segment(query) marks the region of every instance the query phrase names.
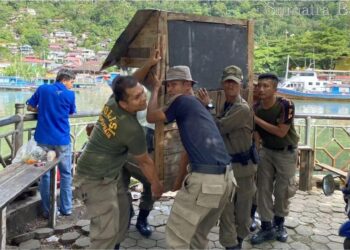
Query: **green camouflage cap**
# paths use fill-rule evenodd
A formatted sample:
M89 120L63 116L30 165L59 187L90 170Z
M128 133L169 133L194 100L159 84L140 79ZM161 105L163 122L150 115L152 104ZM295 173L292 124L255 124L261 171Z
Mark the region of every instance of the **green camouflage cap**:
M234 65L230 65L225 68L222 75L221 81L224 82L227 80L232 80L240 84L242 84L243 78L242 70L238 67Z

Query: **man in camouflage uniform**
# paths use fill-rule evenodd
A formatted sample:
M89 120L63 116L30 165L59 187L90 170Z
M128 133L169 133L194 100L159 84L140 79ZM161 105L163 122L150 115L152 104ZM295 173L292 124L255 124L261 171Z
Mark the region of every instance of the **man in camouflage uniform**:
M294 116L295 110L293 102L287 99L276 96L278 79L276 75L267 73L259 76L258 80L259 94L260 100L254 107L255 112L256 132L261 139L262 146L259 152L260 160L257 176L258 198L258 209L261 219L261 230L251 237L251 244L258 244L268 240L276 239L282 242L286 242L288 237L284 224L285 218L288 214L289 200L295 193L295 174L297 162L297 152L298 136L294 127Z
M256 191L255 178L255 174L257 169L256 158L254 158L255 146L252 140L252 136L254 124L253 118L254 114L246 101L240 96L240 92L243 79L243 75L241 70L238 66L231 65L224 69L221 80L225 95L225 102L217 119L216 123L230 155L234 173L237 183L236 193L233 201L228 203L223 212L220 218L220 243L228 249L241 249L243 240L250 233L251 218L249 209L252 205L254 195ZM199 91L199 96L204 103L208 104L208 95L204 88Z

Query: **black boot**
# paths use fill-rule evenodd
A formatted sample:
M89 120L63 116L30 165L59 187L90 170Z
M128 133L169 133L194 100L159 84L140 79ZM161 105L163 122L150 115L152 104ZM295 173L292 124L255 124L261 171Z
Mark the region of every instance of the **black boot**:
M240 250L242 249L242 245L243 239L239 237L237 237L238 244L235 246L230 247L226 247L226 250Z
M285 227L284 226L284 221L285 221L284 217L275 216L274 219L274 225L276 232L276 240L280 241L281 242L286 242L288 238L288 234Z
M115 245L114 250L119 250L120 248L120 244L119 243Z
M149 237L152 233L152 231L147 221L147 218L150 212L149 210L142 210L142 208L139 212L139 214L137 220L136 227L142 236Z
M253 245L262 243L266 241L272 240L276 238L276 233L275 229L270 221L262 221L261 224L261 229L257 232L259 233L254 234L251 239L251 244Z
M250 228L250 232L254 232L255 231L257 227L257 223L255 219L255 214L257 209L257 205L253 204L251 210L251 216L252 222Z

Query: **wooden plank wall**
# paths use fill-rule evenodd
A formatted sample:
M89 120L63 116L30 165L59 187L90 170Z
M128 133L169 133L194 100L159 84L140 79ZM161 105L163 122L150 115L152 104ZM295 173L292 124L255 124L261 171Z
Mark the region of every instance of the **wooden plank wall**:
M166 125L164 129L164 141L163 145L164 149L164 163L163 165L164 173L163 177L165 190L171 190L172 187L178 173L181 155L184 150L176 124L177 123L171 123L173 124Z
M142 67L146 59L148 59L150 54L155 47L157 43L158 27L158 19L159 13L152 16L141 30L133 41L128 48L127 55L121 58L121 65L124 67Z

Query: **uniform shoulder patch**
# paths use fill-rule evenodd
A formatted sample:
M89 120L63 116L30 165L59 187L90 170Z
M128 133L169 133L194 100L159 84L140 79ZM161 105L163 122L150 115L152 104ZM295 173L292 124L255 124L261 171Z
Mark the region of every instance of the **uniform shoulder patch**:
M115 136L118 126L118 121L115 112L107 105L105 105L99 117L99 121L102 127L102 130L105 136L109 139Z

